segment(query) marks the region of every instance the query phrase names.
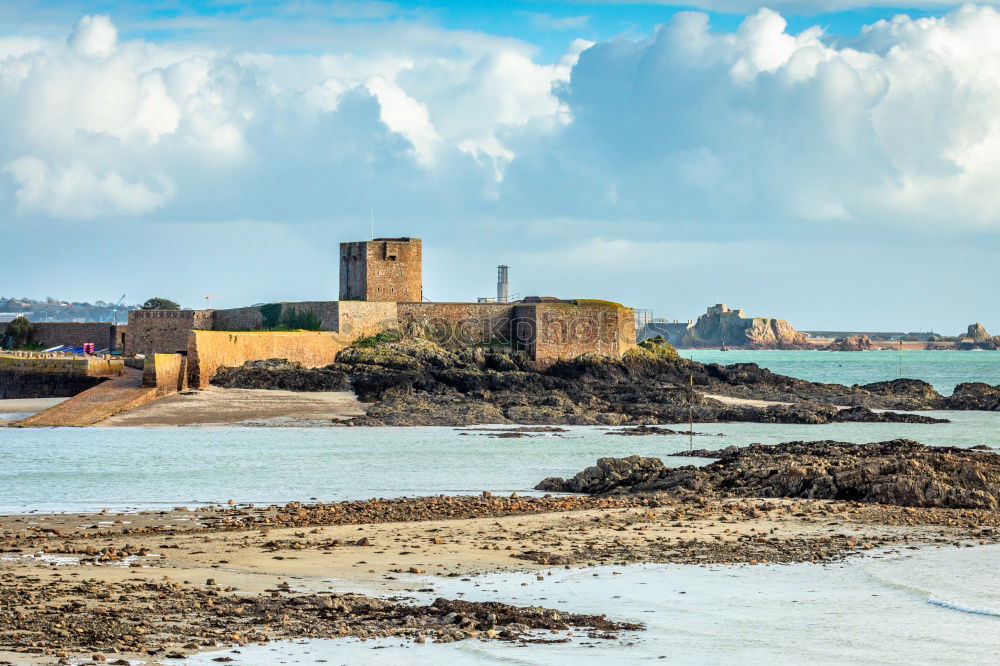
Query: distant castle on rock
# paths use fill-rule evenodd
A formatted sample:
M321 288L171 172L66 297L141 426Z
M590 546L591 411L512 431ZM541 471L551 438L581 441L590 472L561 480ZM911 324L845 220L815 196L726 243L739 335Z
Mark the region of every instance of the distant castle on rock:
M806 336L792 327L787 321L768 317L747 317L741 308L733 309L723 303L712 306L694 322L689 321L685 323L650 322L639 333L639 340L652 338L658 335L677 347L686 348L713 347L735 347L755 349L810 349L815 347L810 345Z

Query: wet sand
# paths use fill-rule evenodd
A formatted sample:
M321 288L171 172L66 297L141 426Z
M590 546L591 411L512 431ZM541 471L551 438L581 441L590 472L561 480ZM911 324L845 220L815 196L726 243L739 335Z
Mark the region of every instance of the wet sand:
M297 392L281 390L225 389L210 387L203 390L173 394L100 422L97 426L175 426L236 424L254 426L296 426L325 425L364 414L365 408L352 392Z
M18 399L4 399L0 400L0 415L5 414L18 414L19 416L14 419L8 419L0 418L0 426L13 422L22 418L26 415L38 413L63 402L69 398L40 398Z
M707 563L824 562L858 553L936 545L959 545L1000 542L1000 513L981 511L909 508L822 501L605 498L563 496L546 498L445 497L266 508L236 507L134 514L0 516L0 599L17 592L38 603L17 605L22 617L17 631L0 625L0 650L44 650L82 657L100 651L111 660L115 652L147 656L278 638L342 635L425 635L452 641L455 635L440 635L425 611L405 611L418 625L403 628L388 620L401 612L343 594L353 592L393 595L433 590L435 577L467 577L486 572L535 570L542 577L549 568L649 562ZM112 617L128 613L129 622L152 621L173 608L169 626L138 637L127 628L105 635L86 628L96 608ZM75 622L82 633L52 634L45 612L62 607L67 627ZM327 595L339 610L312 615L317 595ZM479 623L474 637L488 639Z

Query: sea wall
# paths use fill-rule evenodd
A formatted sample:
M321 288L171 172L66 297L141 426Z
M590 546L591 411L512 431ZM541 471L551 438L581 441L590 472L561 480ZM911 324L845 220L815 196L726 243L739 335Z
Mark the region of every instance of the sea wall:
M189 332L196 329L203 330L212 330L213 310L152 311L142 310L131 310L129 314L129 322L124 341L124 354L131 357L137 354L170 353L183 353L187 350Z
M80 349L85 343L94 343L96 350L107 349L111 351L122 351L124 336L128 326L124 324L117 325L108 323L90 322L39 322L33 324L33 332L35 341L44 348L49 348L61 345Z
M0 399L62 397L71 397L100 383L109 377L122 375L125 371L122 359L108 359L92 357L43 357L37 356L0 356Z
M195 330L190 332L187 352L188 382L191 389L202 389L208 386L211 378L220 367L237 367L250 360L263 360L271 358L282 358L301 363L308 367L321 367L333 362L338 352L350 344L351 339L338 333L297 331L291 332L240 332Z
M187 357L180 354L163 354L157 353L146 356L144 360L142 386L149 388L156 388L157 394L161 396L182 391L187 389Z

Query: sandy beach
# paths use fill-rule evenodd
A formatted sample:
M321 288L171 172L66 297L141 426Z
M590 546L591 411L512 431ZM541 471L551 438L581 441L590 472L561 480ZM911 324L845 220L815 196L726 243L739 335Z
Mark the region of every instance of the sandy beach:
M969 545L1000 542L1000 513L984 511L908 508L840 502L781 500L680 500L636 497L602 498L587 497L501 498L484 496L419 498L260 508L240 506L132 514L21 515L0 517L0 591L18 610L2 616L0 649L17 652L16 664L29 655L62 659L99 654L104 658L146 659L278 638L397 635L455 641L424 616L441 610L406 609L415 624L398 626L389 620L401 611L365 601L365 612L359 617L357 592L379 596L433 590L435 577L468 577L486 572L535 570L540 578L551 568L651 562L761 564L771 562L824 562L858 553L883 552L932 545ZM343 601L345 608L315 617L300 607L316 603L319 594L332 609ZM51 632L49 610L63 608L62 631ZM93 614L116 619L114 627L92 627ZM472 628L461 638L500 638L499 627L492 635ZM154 618L170 620L141 632L135 627ZM261 606L261 599L281 607Z
M17 414L18 416L12 419L6 419L0 416L0 426L13 422L22 418L27 414L34 414L64 402L67 398L29 398L27 399L6 399L0 400L0 415L11 414Z
M124 413L113 416L99 423L98 426L171 426L235 424L265 426L292 426L329 425L333 422L363 415L366 409L353 392L302 392L281 390L231 389L209 387L203 390L173 394Z

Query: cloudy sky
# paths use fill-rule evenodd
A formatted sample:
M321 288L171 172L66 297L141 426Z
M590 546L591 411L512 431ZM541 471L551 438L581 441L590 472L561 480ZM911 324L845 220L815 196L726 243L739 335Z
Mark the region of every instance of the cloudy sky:
M334 299L337 294L337 242L367 238L373 202L377 235L410 235L424 238L425 295L432 300L469 300L494 293L495 265L509 263L514 293L614 299L668 318L691 318L716 301L783 318L804 329L935 330L954 334L976 319L1000 332L996 292L1000 221L1000 8L913 0L906 6L878 0L779 0L766 7L744 0L696 0L692 2L258 2L167 0L146 3L4 0L0 11L0 295L140 301L157 294L197 307L208 293L219 307L279 300Z

